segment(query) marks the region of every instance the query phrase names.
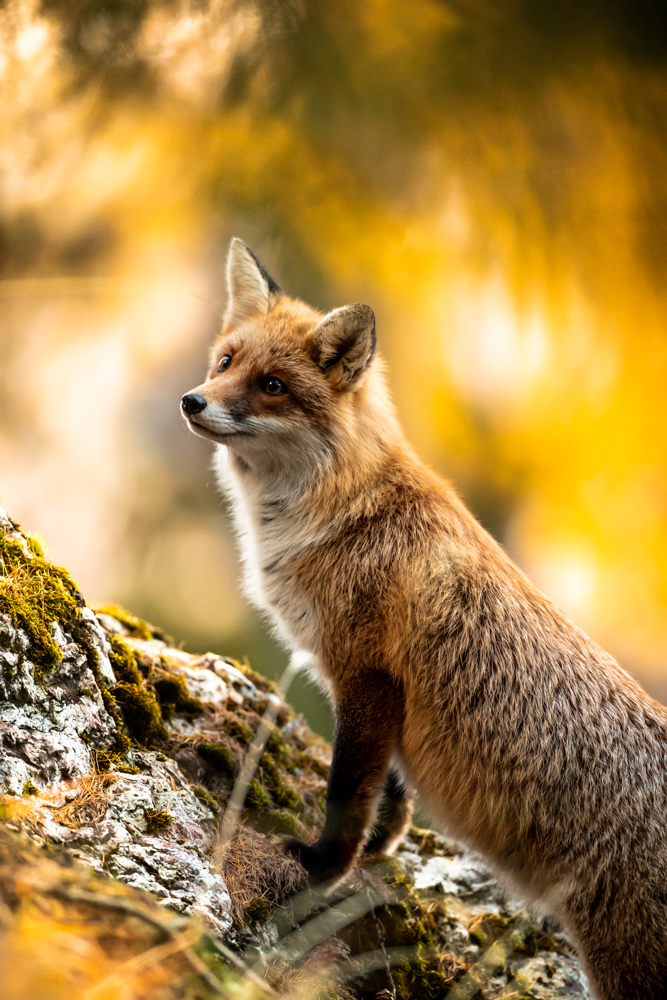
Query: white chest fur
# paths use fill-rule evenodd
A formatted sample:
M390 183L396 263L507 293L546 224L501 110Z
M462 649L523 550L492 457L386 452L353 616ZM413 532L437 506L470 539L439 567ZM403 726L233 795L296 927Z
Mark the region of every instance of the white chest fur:
M244 589L254 605L269 615L279 638L294 650L303 650L318 657L320 630L315 605L294 578L292 571L295 562L311 548L324 540L328 533L326 529L313 530L306 520L293 513L293 504L287 491L267 488L252 478L237 474L226 457L226 449L219 448L215 464L220 484L229 501L242 561Z

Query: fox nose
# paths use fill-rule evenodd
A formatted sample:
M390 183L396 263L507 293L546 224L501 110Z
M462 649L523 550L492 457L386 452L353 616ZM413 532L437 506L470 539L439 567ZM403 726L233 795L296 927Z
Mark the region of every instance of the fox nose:
M206 400L202 397L194 393L186 393L182 398L181 403L181 407L187 415L192 415L200 412L206 408L207 404Z

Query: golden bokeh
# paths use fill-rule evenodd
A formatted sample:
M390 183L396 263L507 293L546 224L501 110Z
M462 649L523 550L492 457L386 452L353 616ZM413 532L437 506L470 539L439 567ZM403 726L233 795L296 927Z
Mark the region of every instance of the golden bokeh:
M373 306L401 417L420 454L456 483L474 510L541 587L660 697L667 698L667 90L665 33L657 5L536 3L525 0L371 0L121 1L100 5L78 0L8 0L0 14L1 339L0 496L11 513L48 542L51 557L69 566L90 600L117 601L159 621L193 648L216 645L274 673L279 659L240 594L233 546L208 465L208 447L188 434L177 413L180 394L201 380L206 350L224 303L224 255L230 235L244 237L287 290L325 308L360 299Z

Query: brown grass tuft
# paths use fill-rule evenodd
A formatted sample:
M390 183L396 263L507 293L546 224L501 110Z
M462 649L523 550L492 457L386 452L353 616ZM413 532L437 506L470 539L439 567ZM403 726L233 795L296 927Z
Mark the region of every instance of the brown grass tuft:
M233 917L243 920L248 903L261 898L272 909L299 890L303 886L305 874L303 868L294 860L281 854L277 843L269 837L242 826L236 837L221 849L221 856L214 859L222 874L231 897Z

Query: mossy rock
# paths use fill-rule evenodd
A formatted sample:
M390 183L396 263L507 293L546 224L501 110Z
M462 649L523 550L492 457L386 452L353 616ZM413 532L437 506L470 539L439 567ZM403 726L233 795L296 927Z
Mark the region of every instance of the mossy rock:
M163 722L160 706L154 693L146 689L142 684L128 683L122 682L113 689L113 694L122 711L129 733L140 745L151 746L158 740L166 738L166 732Z
M219 804L206 790L200 786L193 787L194 794L198 799L206 804L212 812L217 813L219 810Z
M53 636L52 627L55 622L66 632L71 632L76 625L84 602L77 586L66 570L45 559L39 543L29 537L23 541L3 535L0 539L0 612L9 615L13 623L27 634L31 645L30 656L36 668L37 680L41 680L41 671L53 669L62 661L62 653Z
M240 719L230 714L227 718L225 727L230 736L243 745L249 745L252 741L255 734L251 728L244 722Z
M153 686L159 700L163 716L167 720L177 713L182 715L191 721L204 713L204 705L200 700L190 696L184 677L173 674L166 674L153 680Z
M254 777L249 784L245 800L245 806L250 809L255 810L261 813L267 813L271 808L271 798L258 780Z
M245 916L247 920L251 922L260 921L264 921L268 919L271 913L271 908L268 902L262 898L251 899L245 908Z
M280 767L270 755L263 753L260 763L264 786L269 790L273 799L277 805L298 813L304 812L305 804L303 797L300 793L284 774Z
M253 826L261 833L300 837L304 835L304 827L294 814L285 809L269 809L261 811L254 818Z
M143 679L136 662L136 654L126 642L115 634L108 634L108 640L110 647L109 657L116 679L120 682L136 684L143 684Z
M158 810L151 808L146 808L144 811L147 827L147 831L151 834L155 834L164 829L172 824L174 820L174 816L164 810Z
M133 614L123 607L116 604L108 604L106 605L94 605L93 610L100 615L106 615L115 619L124 626L132 636L148 641L153 639L157 639L173 645L173 639L162 629Z
M202 741L196 745L195 749L197 753L203 760L217 771L235 777L238 772L238 767L231 749L227 746L218 742L206 741Z

